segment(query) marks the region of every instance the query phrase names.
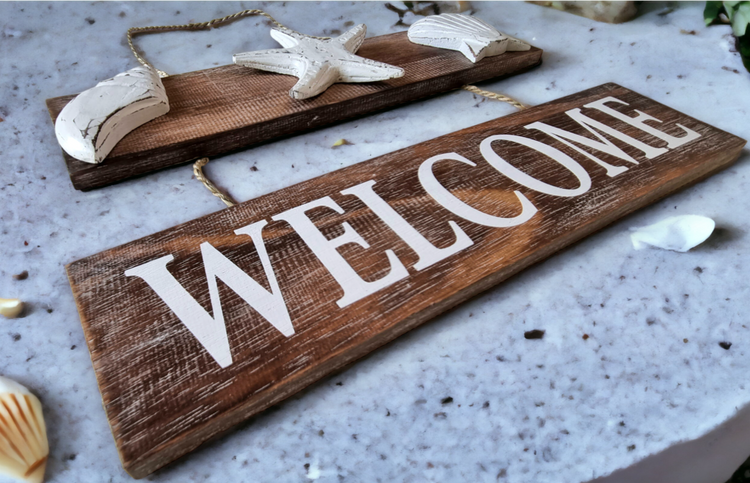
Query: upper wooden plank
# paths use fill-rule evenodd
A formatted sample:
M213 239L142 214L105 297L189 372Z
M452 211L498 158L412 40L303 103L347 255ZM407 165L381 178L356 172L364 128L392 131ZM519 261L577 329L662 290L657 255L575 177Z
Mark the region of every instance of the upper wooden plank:
M121 140L102 164L94 165L78 161L63 152L74 187L83 191L109 185L126 179L200 158L221 155L280 137L312 129L431 96L469 84L518 73L541 63L542 50L533 47L527 52L508 52L473 64L460 53L412 43L408 40L406 31L367 39L356 54L361 56L401 67L406 71L403 77L380 82L361 84L335 84L320 96L305 100L294 100L287 93L298 79L294 77L270 73L235 65L231 65L166 77L163 81L170 103L170 112L136 129ZM76 96L70 95L46 100L53 122L66 104Z
M470 297L627 214L733 163L746 142L613 83L598 87L363 162L235 206L70 264L68 272L108 417L124 466L133 476L142 477L196 447L200 443ZM234 364L222 369L146 283L123 272L161 257L173 255L169 270L205 310L211 310L200 244L207 241L267 290L271 290L254 244L248 237L235 235L233 230L266 219L263 239L296 333L286 338L222 282L219 289ZM680 137L680 124L701 134L699 138L649 160L637 149L614 138L613 143L639 162L635 165L596 150L585 148L605 162L630 169L612 178L585 156L542 132L524 128L537 120L593 140L592 134L572 120L565 112L611 95L630 105L613 105L616 110L631 116L638 110L659 119L658 130ZM536 192L507 178L487 163L478 148L484 139L499 134L522 136L558 149L578 162L591 176L592 189L578 196L564 197ZM328 239L341 235L345 221L371 245L368 249L353 244L341 245L339 252L360 276L372 282L388 274L391 265L383 252L392 249L410 276L345 308L336 305L343 289L287 222L269 220L276 214L329 195L344 211L343 215L319 207L308 214ZM373 179L375 192L436 247L450 246L456 238L448 222L455 221L474 244L432 266L416 271L417 254L361 201L340 191ZM505 218L518 215L517 189L539 210L528 222L509 228L493 228L461 219L434 201L424 190L417 176L418 167L431 156L454 152L464 156L477 166L447 161L435 166L435 175L452 194L480 211ZM505 142L494 149L516 167L546 183L569 190L579 186L574 175L555 161L523 146ZM665 148L666 142L594 109L583 108L584 114L655 148Z

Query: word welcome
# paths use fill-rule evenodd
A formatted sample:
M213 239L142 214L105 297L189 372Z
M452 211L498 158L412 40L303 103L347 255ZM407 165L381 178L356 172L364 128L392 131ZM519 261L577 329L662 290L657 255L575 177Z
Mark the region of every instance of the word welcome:
M263 240L262 231L269 221L264 219L233 231L237 236L248 236L257 250L270 290L266 289L206 241L199 245L208 285L213 317L195 300L167 269L174 255L164 256L125 271L126 276L138 277L147 283L223 369L233 363L217 282L221 280L284 336L289 337L296 333ZM540 131L571 148L606 170L608 177L614 177L630 169L627 165L639 165L638 161L610 141L607 136L632 146L650 160L701 137L699 133L679 124L683 136L670 135L648 124L663 122L638 110L630 117L607 104L629 104L610 96L584 105L584 108L596 110L666 142L666 147L654 147L583 114L578 107L564 113L591 134L593 138L575 134L542 122L527 124L526 129ZM574 159L550 145L522 136L498 134L481 140L480 152L486 162L503 175L530 190L560 197L576 197L591 190L590 174ZM341 287L343 295L336 303L341 309L410 276L407 269L392 250L384 250L390 265L388 273L376 281L364 281L337 249L350 242L369 250L368 242L347 222L342 222L343 234L329 240L306 215L310 210L323 207L344 215L344 210L329 196L289 209L270 218L274 221L284 221L292 227ZM472 239L453 221L448 221L456 240L449 246L440 249L431 243L373 190L376 180L369 180L339 192L358 198L418 255L414 270L421 271L473 245ZM506 228L520 225L530 220L539 210L522 192L515 190L521 213L512 217L499 217L476 209L455 196L438 181L433 171L435 165L444 161L460 162L475 168L476 164L458 153L451 152L430 157L418 167L419 184L433 200L459 218L487 227ZM493 143L513 143L537 152L560 164L578 179L578 187L573 189L557 187L534 178L503 159L493 148ZM583 148L607 154L623 161L624 165L611 165Z

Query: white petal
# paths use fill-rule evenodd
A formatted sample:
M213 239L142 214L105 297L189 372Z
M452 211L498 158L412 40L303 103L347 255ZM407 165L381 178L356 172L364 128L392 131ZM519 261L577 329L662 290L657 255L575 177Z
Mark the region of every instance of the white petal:
M681 215L667 218L654 224L645 227L637 228L630 234L634 249L639 250L649 246L681 252L685 252L705 241L711 234L715 227L715 222L710 218L697 215Z

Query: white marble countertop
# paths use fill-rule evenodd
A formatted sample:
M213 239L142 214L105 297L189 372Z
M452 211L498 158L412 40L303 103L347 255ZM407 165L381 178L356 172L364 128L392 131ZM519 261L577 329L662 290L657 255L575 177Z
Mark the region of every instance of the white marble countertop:
M750 157L746 151L735 166L632 215L388 345L339 374L322 381L148 478L160 482L360 481L585 482L630 467L604 481L723 482L750 452L750 384L745 380L750 371ZM31 308L24 318L0 321L0 373L26 385L43 400L52 448L48 482L130 482L122 468L107 424L64 264L224 208L195 178L188 164L86 194L72 189L43 100L80 91L136 65L123 37L127 27L203 21L247 8L264 8L290 27L314 35L342 32L347 21L367 23L370 37L404 29L396 14L379 3L18 3L0 3L0 149L4 173L0 182L0 297L21 297ZM612 81L745 139L750 138L750 78L733 49L729 26L703 26L702 3L645 3L637 20L614 26L525 3L475 3L476 14L496 27L545 50L543 66L520 76L480 85L534 105ZM207 167L208 175L238 200L246 200L354 163L513 112L513 107L460 91L223 157ZM229 63L232 53L276 47L261 19L246 19L215 31L144 36L137 42L157 66L174 74ZM633 251L627 229L688 212L714 217L719 228L707 243L685 254L657 250ZM543 340L524 340L523 332L535 328L547 330ZM330 148L341 137L354 145ZM12 280L23 269L30 273L25 281ZM655 467L668 474L654 480ZM727 351L718 342L732 342Z

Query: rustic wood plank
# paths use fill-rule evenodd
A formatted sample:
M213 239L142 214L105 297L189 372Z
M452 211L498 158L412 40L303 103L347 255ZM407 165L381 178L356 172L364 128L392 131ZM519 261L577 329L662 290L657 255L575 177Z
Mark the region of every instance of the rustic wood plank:
M261 197L70 264L67 268L110 425L125 469L134 477L143 477L232 426L274 404L455 305L479 293L621 217L728 166L737 159L745 141L615 84L607 84L360 163ZM202 308L215 316L218 306L211 304L201 247L206 241L267 291L274 292L258 246L265 247L295 333L285 336L223 282L218 284L232 363L222 368L149 283L125 272L171 254L168 270ZM496 135L514 135L537 141L570 156L591 178L591 189L574 196L556 196L530 188L531 181L515 182L490 165L480 147L483 140ZM390 249L406 271L406 277L342 308L338 303L353 284L338 284L328 258L316 256L299 226L272 217L291 209L328 196L344 210L341 214L324 207L306 213L329 241L343 234L345 221L369 243L369 249L349 242L336 249L360 278L375 282L398 270L385 253ZM357 196L345 195L340 191L374 180L373 191L431 244L445 249L458 239L449 222L453 221L474 244L419 270L420 254ZM472 166L456 161L443 161L433 166L434 177L454 196L483 213L499 217L517 216L521 208L515 189L539 210L527 222L503 229L465 220L438 203L417 174L424 161L443 153L456 153L477 164ZM491 143L492 150L534 178L560 189L575 190L583 183L555 160L518 143ZM567 113L578 108L591 119L633 138L629 144L608 134L604 136L638 165L588 147L579 152L542 131L526 128L536 121L597 140ZM694 131L698 138L669 149L667 142L587 104L611 96L628 104L607 103L608 107L633 118L636 109L663 121L648 123L660 131L679 138L685 132L678 124ZM233 231L264 219L269 223L262 229L262 242ZM583 151L611 165L630 168L611 177ZM631 143L639 141L662 153L651 159Z
M516 74L541 64L542 50L532 47L530 51L505 53L473 64L460 53L411 43L403 32L366 39L357 55L402 67L406 71L403 77L375 83L359 84L336 84L319 96L305 100L290 99L288 92L298 79L292 77L231 65L166 77L163 81L170 103L170 112L136 129L121 140L102 164L94 165L76 160L63 152L74 188L85 191L109 185L129 178L191 161L201 157L214 157L284 136L306 131L459 88L464 85ZM70 95L46 100L53 123L64 106L76 96Z

